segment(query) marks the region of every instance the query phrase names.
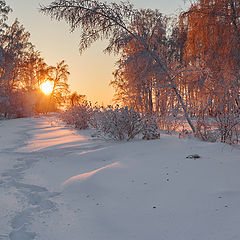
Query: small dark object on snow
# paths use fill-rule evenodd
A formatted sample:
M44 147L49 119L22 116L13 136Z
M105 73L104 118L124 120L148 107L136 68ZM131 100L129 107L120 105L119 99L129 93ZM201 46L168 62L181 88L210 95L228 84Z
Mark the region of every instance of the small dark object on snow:
M194 155L190 155L185 158L196 159L201 157L197 154L192 154Z

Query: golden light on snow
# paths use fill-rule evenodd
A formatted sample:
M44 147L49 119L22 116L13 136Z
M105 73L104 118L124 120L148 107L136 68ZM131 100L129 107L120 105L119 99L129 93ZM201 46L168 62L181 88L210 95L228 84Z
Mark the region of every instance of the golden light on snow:
M40 86L41 91L45 94L48 95L52 93L54 85L53 81L52 81L46 80L48 81L43 82Z
M78 181L86 180L88 178L92 176L100 171L101 171L108 168L119 167L120 165L119 161L114 163L110 164L106 166L99 168L90 172L83 173L81 174L70 178L63 183L62 186L66 185L71 182Z

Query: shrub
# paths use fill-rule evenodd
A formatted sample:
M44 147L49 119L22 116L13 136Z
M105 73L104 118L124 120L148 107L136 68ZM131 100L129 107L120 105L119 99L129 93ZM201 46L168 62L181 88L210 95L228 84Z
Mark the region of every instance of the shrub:
M196 125L196 137L197 137L204 141L211 142L216 142L218 140L219 136L218 131L213 129L213 124L211 124L203 118L201 119L199 118Z
M143 139L147 140L156 139L160 138L160 133L158 131L158 119L156 117L152 116L145 116L143 119L143 130L142 128Z
M126 140L128 141L135 138L137 135L141 135L143 139L147 140L161 138L158 129L157 119L153 116L143 116L132 108L124 107L120 108L119 106L113 107L114 106L102 107L100 108L96 107L92 108L87 102L78 106L73 107L66 111L61 114L60 117L66 123L73 126L78 129L85 129L89 127L95 128L96 132L95 136L101 136L108 139L120 140Z
M125 107L121 108L118 106L114 107L109 105L107 108L95 109L92 120L92 125L96 130L98 135L100 135L106 138L117 140L126 140L128 141L135 138L137 135L141 134L143 137L143 139L155 139L161 137L157 130L158 129L157 125L157 121L152 117L147 117L143 116L132 108Z
M233 112L235 111L229 111L227 112L223 112L219 113L216 115L216 119L219 130L221 143L222 142L230 144L237 144L239 141L239 131L240 119L240 115L239 111Z
M77 106L75 106L63 112L60 116L61 119L68 124L73 126L78 129L85 129L89 127L89 123L91 116L92 112L91 108L87 102Z

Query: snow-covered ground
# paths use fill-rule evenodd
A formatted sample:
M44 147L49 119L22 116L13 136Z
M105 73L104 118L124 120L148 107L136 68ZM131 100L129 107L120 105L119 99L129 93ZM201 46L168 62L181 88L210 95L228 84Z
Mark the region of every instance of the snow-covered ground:
M138 141L119 143L92 139L90 131L77 131L67 127L57 121L52 117L35 118L0 121L0 240L28 240L32 239L41 240L188 240L240 240L240 150L218 143L208 143L197 140L183 139L179 140L176 136L161 135L161 139L152 141ZM191 154L198 154L202 157L198 159L185 158Z

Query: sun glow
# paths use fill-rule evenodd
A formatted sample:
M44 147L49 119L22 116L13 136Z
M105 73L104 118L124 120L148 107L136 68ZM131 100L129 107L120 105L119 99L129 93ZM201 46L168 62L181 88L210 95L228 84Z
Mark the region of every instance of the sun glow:
M40 86L40 88L43 93L47 95L51 94L53 90L54 84L52 81L46 80L48 81L43 82Z

